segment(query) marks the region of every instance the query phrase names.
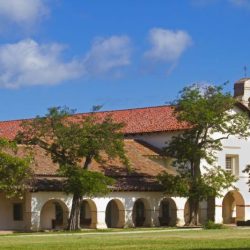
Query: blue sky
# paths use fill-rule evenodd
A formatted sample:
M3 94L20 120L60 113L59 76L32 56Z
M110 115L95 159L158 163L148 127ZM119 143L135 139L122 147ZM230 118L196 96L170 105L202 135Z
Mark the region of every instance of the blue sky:
M244 76L244 65L248 66L248 76L250 76L250 0L187 0L183 1L169 0L55 0L0 0L0 120L27 118L44 114L48 107L65 105L80 112L90 111L93 105L103 105L103 110L123 109L137 107L160 105L173 100L177 97L178 91L188 84L197 83L208 83L221 84L228 81L227 90L232 91L234 82Z

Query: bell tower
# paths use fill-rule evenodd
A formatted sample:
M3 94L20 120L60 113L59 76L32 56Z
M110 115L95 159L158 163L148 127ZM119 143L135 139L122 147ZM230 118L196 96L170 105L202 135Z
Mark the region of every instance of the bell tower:
M239 80L234 84L234 96L236 99L247 107L250 108L250 78L243 78Z

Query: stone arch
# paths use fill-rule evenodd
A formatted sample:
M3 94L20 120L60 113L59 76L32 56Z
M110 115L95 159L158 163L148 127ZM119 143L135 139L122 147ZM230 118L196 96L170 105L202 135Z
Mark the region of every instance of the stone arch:
M41 210L40 219L40 229L45 230L51 230L56 229L54 230L67 229L69 211L68 208L64 202L58 199L52 199L50 200L49 200L45 203L44 204Z
M245 204L244 200L242 196L239 191L233 190L235 191L229 191L225 196L223 199L222 206L222 211L223 223L226 224L230 224L235 223L238 221L244 221L245 219Z
M159 214L159 218L160 226L176 226L177 220L177 207L175 201L171 198L164 198L160 203Z
M140 198L135 201L133 208L132 217L135 228L136 227L150 226L151 224L151 211L149 203L146 199Z
M123 203L120 200L116 199L112 199L107 205L105 215L105 221L108 228L123 228L125 224L125 211Z
M80 227L85 228L96 228L97 220L97 210L96 205L93 200L87 199L83 199L80 206Z

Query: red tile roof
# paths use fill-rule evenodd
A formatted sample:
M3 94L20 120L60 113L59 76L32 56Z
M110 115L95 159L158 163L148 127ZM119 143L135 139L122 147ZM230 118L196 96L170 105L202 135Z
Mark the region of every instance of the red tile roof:
M128 169L118 158L112 160L105 157L105 154L102 155L106 161L102 163L97 163L96 161L92 161L90 168L91 171L101 172L106 175L116 179L116 182L112 189L118 191L158 191L162 188L157 181L157 175L165 171L171 174L176 174L175 169L169 165L164 164L159 161L153 159L161 157L156 151L146 146L140 141L129 139L124 140L125 151L130 163L130 172ZM58 164L54 163L48 154L41 148L37 146L33 146L32 151L33 161L31 165L32 170L35 175L33 188L37 191L61 191L62 187L62 180L65 180L59 177L57 172L59 167ZM17 153L18 156L22 157L29 153L31 149L23 145L19 145Z
M106 116L110 114L115 122L123 122L125 125L123 132L126 134L151 133L154 132L163 132L181 130L188 128L187 124L178 122L174 114L174 106L159 106L155 107L140 108L123 110L112 111L96 112L95 114L101 121ZM9 139L13 139L17 133L23 120L14 120L12 121L4 121L0 122L0 137L4 137ZM85 116L90 113L81 113L74 116Z
M131 139L124 139L124 148L127 156L129 160L131 171L129 175L143 176L147 176L151 177L156 176L160 173L164 171L168 171L170 173L175 174L174 169L166 166L155 160L151 159L151 157L160 157L159 154L150 148L147 147L139 141ZM35 175L49 176L58 175L57 171L59 167L59 165L53 162L50 156L46 152L46 151L38 146L32 146L32 155L33 159L31 167ZM105 161L104 163L97 163L94 159L90 165L90 170L98 172L102 172L108 176L128 176L128 169L118 158L112 159L107 158L103 152L102 156ZM18 146L17 156L22 157L30 153L31 147L27 147L23 145Z

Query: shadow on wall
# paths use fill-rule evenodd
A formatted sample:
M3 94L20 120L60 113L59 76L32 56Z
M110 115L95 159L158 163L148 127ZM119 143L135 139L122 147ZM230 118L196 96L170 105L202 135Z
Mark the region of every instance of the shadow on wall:
M176 226L177 220L177 209L176 204L174 200L170 198L164 198L161 202L160 204L159 217L160 226Z
M230 224L237 223L237 221L244 221L245 219L245 204L244 200L242 196L239 191L234 190L227 193L224 198L222 204L222 211L223 223L226 224Z
M105 221L108 228L123 228L125 225L125 209L123 204L120 200L116 199L112 199L108 204L106 208L105 217Z
M80 211L80 224L81 228L91 228L95 229L97 224L97 208L95 202L90 199L84 199L81 204Z
M145 198L139 198L141 199L137 199L134 204L132 214L132 219L135 227L146 227L151 226L151 211L149 203Z
M52 199L52 200L47 201L43 206L41 210L40 219L40 229L43 230L62 230L67 228L69 212L67 207L65 203L60 200L56 199Z

